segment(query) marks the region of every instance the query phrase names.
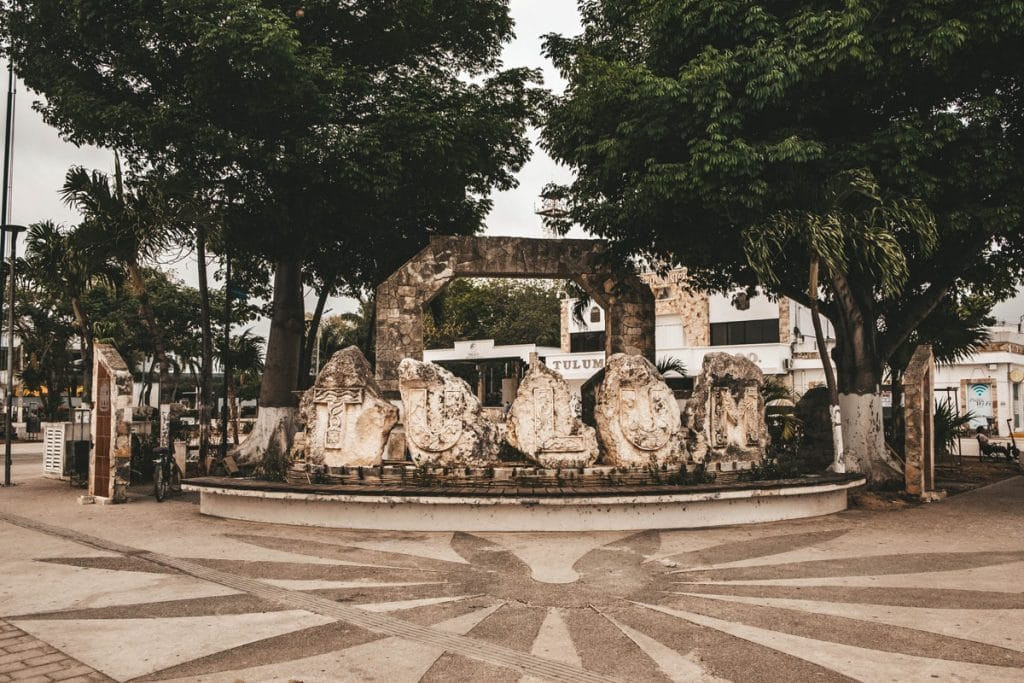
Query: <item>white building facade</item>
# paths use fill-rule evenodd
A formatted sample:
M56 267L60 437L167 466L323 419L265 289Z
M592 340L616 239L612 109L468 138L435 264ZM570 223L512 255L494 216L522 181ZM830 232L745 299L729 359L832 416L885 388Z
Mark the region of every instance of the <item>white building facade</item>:
M640 276L650 285L655 297L655 343L657 360L678 359L685 367L689 378L699 374L705 354L723 352L745 356L758 365L765 374L778 377L798 395L826 382L815 341L810 309L789 299L772 300L765 296L747 297L741 292L729 294L708 294L689 289L684 270L675 270L662 277L649 272ZM948 400L961 416L970 410L976 417L973 425L986 424L993 435L1008 436L1012 430L1024 434L1024 334L1016 327L993 327L990 341L975 354L952 365L939 365L936 374L936 401ZM513 347L494 346L493 341L457 342L454 348L424 352L425 360L448 361L514 357L526 360L529 352L535 352L576 390L604 365L605 312L595 304L588 304L580 321L572 315L574 300L563 299L561 307L561 343L559 348L524 345ZM820 319L830 350L835 344L835 330L826 318ZM888 392L883 390L883 402L886 406Z

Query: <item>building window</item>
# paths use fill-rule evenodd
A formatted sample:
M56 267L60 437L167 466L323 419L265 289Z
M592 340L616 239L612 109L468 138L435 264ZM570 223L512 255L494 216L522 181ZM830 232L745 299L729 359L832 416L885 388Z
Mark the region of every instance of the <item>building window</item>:
M679 315L669 314L671 315L660 315L656 317L655 335L655 345L657 349L676 349L685 347L685 333L682 320Z
M590 309L590 323L601 323L601 311L599 307L595 306Z
M1014 430L1017 430L1021 428L1022 407L1021 404L1021 383L1017 382L1012 384L1014 412Z
M778 318L718 323L711 323L711 346L717 346L770 343L779 343L779 322Z
M0 371L7 371L8 352L6 347L0 348ZM14 347L14 365L15 371L19 371L22 369L21 364L21 351L20 347Z
M574 333L570 335L570 353L605 351L605 331L598 331L596 332L588 332Z

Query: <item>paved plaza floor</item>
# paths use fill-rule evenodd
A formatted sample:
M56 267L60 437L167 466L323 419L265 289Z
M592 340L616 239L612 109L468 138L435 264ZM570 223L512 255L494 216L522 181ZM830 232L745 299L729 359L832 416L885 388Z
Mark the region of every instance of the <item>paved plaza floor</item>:
M129 505L80 507L67 483L40 478L38 464L26 460L15 465L17 486L0 492L0 680L331 681L583 681L1024 680L1024 478L1018 477L930 505L885 512L854 510L824 518L710 530L572 534L354 532L239 522L201 517L194 497L182 496L160 504L140 492Z

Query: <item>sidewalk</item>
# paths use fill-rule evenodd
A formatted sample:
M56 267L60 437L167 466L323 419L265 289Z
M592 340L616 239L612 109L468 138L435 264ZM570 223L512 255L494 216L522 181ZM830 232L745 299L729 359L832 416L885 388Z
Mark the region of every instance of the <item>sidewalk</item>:
M256 524L200 517L194 498L176 497L160 505L140 492L127 506L79 506L67 484L26 475L14 489L0 489L0 619L46 649L30 659L38 667L61 666L42 675L91 669L115 680L258 681L270 680L507 681L688 680L1022 680L1024 671L1024 478L1018 477L931 505L893 512L850 511L829 517L755 526L686 531L574 534L493 534L356 532Z
M109 681L110 679L9 624L0 619L0 681L21 681L25 683L32 683L50 681L65 681L69 683L87 683Z

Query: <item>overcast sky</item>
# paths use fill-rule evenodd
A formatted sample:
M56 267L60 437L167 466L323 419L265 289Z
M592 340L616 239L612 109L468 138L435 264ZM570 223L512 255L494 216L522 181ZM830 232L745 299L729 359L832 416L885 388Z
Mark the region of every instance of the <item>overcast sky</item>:
M19 84L16 102L12 216L12 223L25 225L47 218L72 224L76 219L75 213L62 204L57 193L68 167L77 164L110 172L114 163L111 151L88 147L76 147L61 140L53 129L49 128L31 106L39 97ZM541 35L552 32L574 35L579 32L580 26L575 0L511 0L512 14L516 22L516 38L504 50L504 64L509 67L527 66L543 68L546 87L561 91L563 85L550 63L541 56ZM519 173L519 186L515 189L495 194L493 209L488 219L486 234L542 237L541 220L533 212L540 191L547 182L569 179L568 171L554 162L537 147L532 158ZM162 266L175 272L181 279L193 285L197 282L195 259L191 256L177 260L169 259ZM327 305L335 313L353 309L353 302L338 298ZM269 325L265 322L255 330L266 336ZM308 309L312 309L316 296L307 296ZM6 92L6 64L3 64L3 88ZM530 135L536 141L536 131Z
M61 203L57 191L68 168L75 164L110 172L114 158L110 151L87 147L79 148L62 141L31 108L32 102L39 98L19 85L17 99L13 174L12 223L24 225L48 218L72 224L76 218L75 214ZM511 11L516 23L516 38L504 49L504 62L507 67L527 66L543 69L546 86L559 93L563 85L550 63L541 56L541 35L552 32L573 35L581 30L575 0L511 0ZM567 180L570 176L568 170L556 164L541 150L535 147L534 155L519 173L519 185L516 189L495 194L493 210L488 218L486 234L543 237L540 218L533 213L541 189L547 182ZM1015 300L1001 304L994 311L998 318L1015 323L1024 312L1024 297L1018 296ZM196 282L194 258L186 258L164 264L190 285ZM329 303L334 314L352 309L352 302L339 299ZM265 336L269 325L265 322L255 330ZM6 91L6 65L3 65L3 87ZM310 309L315 298L307 297Z

